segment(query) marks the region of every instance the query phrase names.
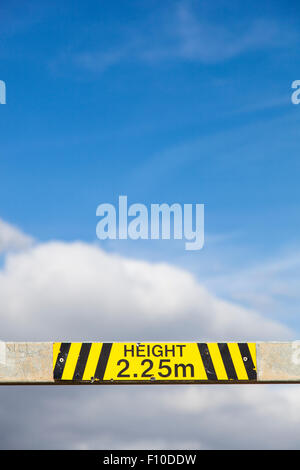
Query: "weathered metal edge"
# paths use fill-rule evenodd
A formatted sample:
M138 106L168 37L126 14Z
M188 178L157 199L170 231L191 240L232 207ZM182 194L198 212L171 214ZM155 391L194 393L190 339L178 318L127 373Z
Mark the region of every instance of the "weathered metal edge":
M126 385L130 384L149 385L165 385L202 384L211 385L211 382L197 381L190 381L174 383L163 381L151 382L132 382L128 381L124 382L92 383L54 381L53 376L53 342L7 342L5 345L5 363L0 363L0 385ZM257 374L257 381L233 382L235 381L219 381L213 385L224 384L240 384L269 383L273 384L278 383L300 383L300 342L296 341L290 342L256 342Z

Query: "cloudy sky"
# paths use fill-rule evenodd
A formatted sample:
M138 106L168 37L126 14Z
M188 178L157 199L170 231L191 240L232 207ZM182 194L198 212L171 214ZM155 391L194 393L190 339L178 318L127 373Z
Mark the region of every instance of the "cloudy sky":
M291 83L299 77L300 12L297 2L179 1L33 1L0 3L0 80L6 81L7 105L0 105L0 313L2 341L117 340L251 341L300 339L300 320L299 153L300 107L291 103ZM4 387L0 389L0 447L4 449L61 448L201 448L299 448L300 420L299 386L227 386L81 387ZM96 237L96 207L101 203L117 204L119 195L128 195L128 203L205 203L205 246L200 252L187 252L181 240L109 240L101 243Z

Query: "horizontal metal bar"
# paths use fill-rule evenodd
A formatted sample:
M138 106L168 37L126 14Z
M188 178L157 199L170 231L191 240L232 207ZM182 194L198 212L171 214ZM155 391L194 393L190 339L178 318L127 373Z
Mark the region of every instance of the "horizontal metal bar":
M300 341L292 342L273 342L239 343L234 342L200 343L167 342L163 343L92 343L12 342L0 343L0 385L107 385L134 384L138 385L177 384L245 384L272 383L300 383Z

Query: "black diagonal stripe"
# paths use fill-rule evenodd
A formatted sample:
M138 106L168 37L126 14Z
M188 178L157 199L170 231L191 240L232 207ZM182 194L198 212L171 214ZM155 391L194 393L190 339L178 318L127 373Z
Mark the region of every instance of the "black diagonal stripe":
M62 343L60 347L60 349L55 366L54 371L54 379L61 379L64 369L69 351L70 349L71 343Z
M227 343L218 343L218 345L225 369L229 380L238 380L237 376L232 359L230 353Z
M102 380L103 380L105 372L109 357L112 346L112 343L103 343L103 344L100 355L95 374L95 379Z
M208 347L206 343L198 343L198 347L202 360L208 379L209 380L214 381L218 381L217 376L215 370Z
M78 381L82 380L82 379L87 362L87 361L91 347L91 343L82 343L81 350L80 348L79 358L77 362L73 377L73 381Z
M256 380L257 378L257 374L256 372L254 363L247 343L238 343L239 348L244 364L249 380Z

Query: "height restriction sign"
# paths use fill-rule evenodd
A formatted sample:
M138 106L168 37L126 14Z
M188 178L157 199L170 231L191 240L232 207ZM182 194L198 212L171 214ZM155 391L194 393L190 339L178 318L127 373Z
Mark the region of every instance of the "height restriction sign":
M63 342L53 344L53 368L55 381L71 381L85 383L153 383L218 382L226 381L239 382L253 382L257 381L255 343L185 343L181 342L149 343L123 343L119 342L111 343L71 343Z

